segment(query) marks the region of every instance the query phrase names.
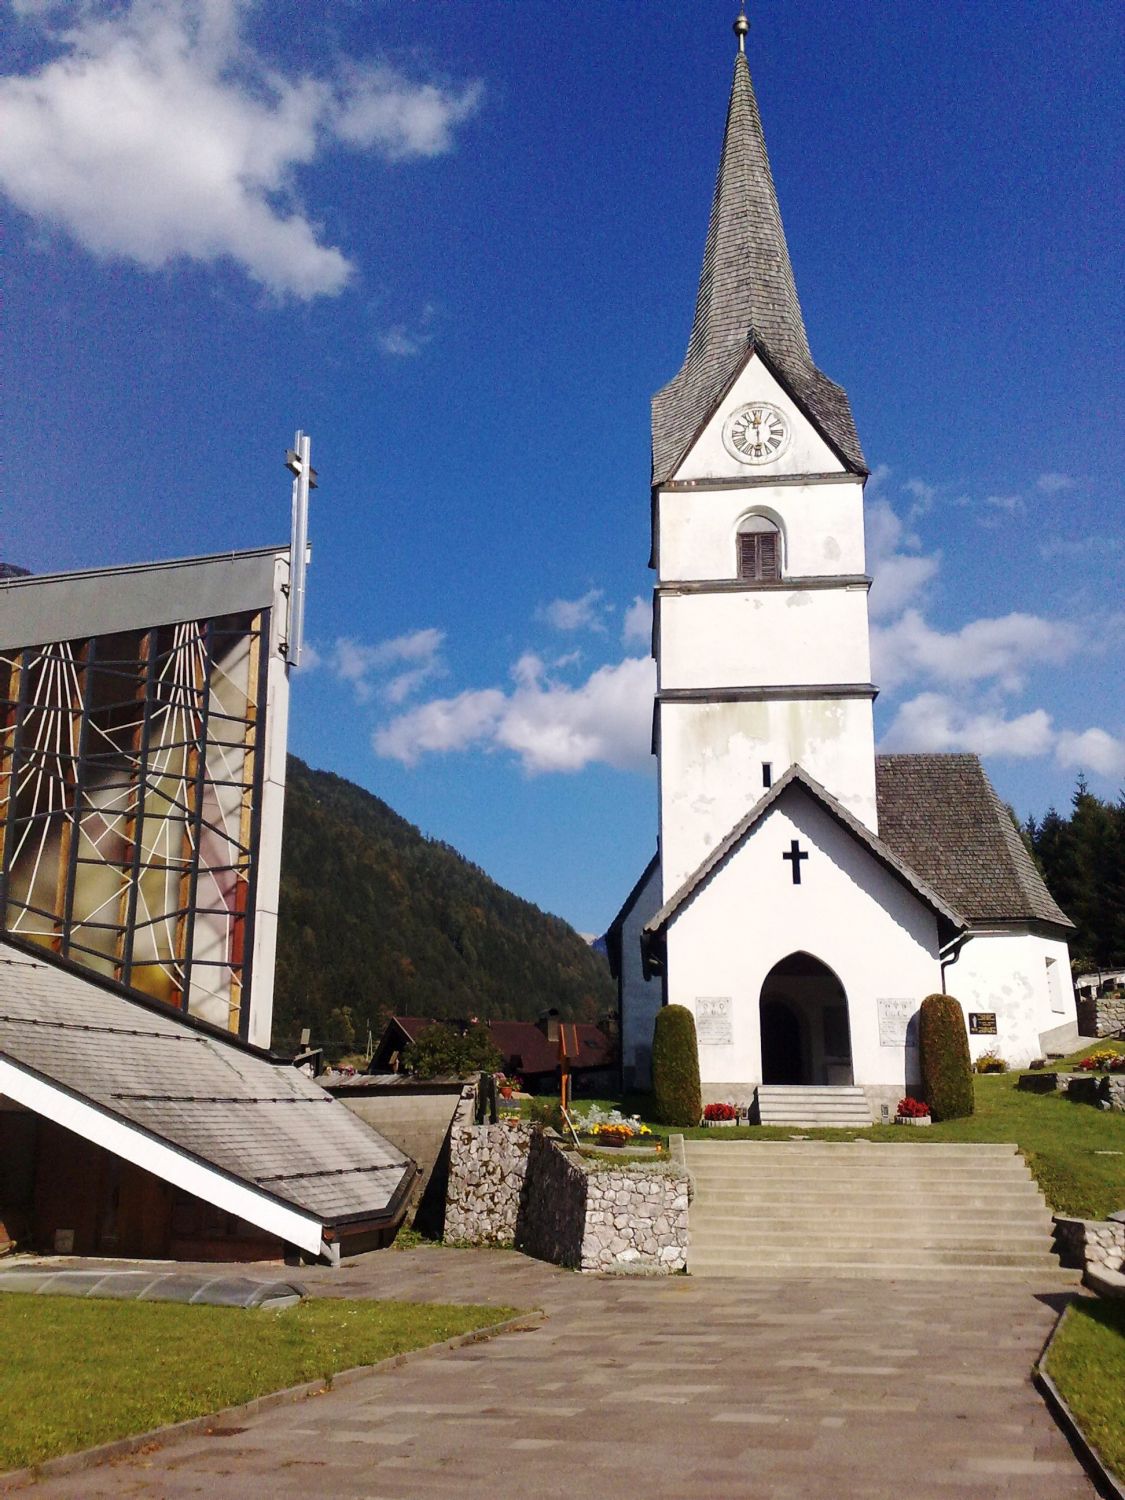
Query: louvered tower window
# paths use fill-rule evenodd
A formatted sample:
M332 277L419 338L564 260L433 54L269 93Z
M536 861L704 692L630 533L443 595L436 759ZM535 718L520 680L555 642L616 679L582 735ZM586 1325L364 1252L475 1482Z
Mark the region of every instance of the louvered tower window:
M781 538L777 526L763 517L752 517L740 527L737 539L737 575L741 580L764 581L781 579Z

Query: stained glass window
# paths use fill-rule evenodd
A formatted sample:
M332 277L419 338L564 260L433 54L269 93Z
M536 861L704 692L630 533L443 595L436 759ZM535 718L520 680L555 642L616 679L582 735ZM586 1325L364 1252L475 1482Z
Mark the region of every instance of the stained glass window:
M4 929L227 1029L245 1032L248 1013L258 814L261 800L260 727L263 722L269 611L248 613L48 644L0 654L0 907Z

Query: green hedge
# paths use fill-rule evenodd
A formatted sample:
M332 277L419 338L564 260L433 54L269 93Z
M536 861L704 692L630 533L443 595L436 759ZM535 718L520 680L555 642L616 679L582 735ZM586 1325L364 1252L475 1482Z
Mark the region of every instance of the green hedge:
M702 1113L701 1089L694 1017L689 1010L679 1005L667 1005L657 1013L653 1041L652 1068L656 1119L663 1124L692 1128L699 1125Z
M919 1059L925 1097L935 1121L955 1119L971 1115L974 1110L973 1077L964 1014L958 1001L949 995L933 994L922 1000L919 1017Z

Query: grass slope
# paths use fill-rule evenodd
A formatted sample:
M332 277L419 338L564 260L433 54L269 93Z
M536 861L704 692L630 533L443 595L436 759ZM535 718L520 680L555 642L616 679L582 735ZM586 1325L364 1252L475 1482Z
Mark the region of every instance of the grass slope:
M377 797L351 782L290 757L283 838L278 959L274 1015L274 1045L294 1044L303 1026L311 1027L314 1042L339 1055L363 1044L368 1024L378 1037L387 1016L398 1013L448 1018L533 1019L555 1005L566 1019L591 1021L616 1006L616 990L605 959L564 922L505 890L449 846L426 837Z
M1119 1478L1125 1481L1125 1302L1082 1299L1073 1302L1049 1353L1046 1367L1089 1441L1095 1447L1106 1466Z
M0 1472L36 1464L49 1458L236 1405L272 1391L330 1375L495 1324L515 1315L507 1308L314 1299L282 1312L34 1296L11 1293L0 1297Z

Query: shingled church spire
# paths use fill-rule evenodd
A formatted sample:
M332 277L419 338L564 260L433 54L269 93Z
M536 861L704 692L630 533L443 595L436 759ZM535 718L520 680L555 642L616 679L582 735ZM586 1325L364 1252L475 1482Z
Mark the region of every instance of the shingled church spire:
M685 452L753 348L759 348L851 471L867 472L845 393L818 370L812 361L783 228L757 104L744 47L749 24L741 13L734 28L739 40L718 175L712 205L693 324L684 365L675 378L653 400L653 484L670 479Z

